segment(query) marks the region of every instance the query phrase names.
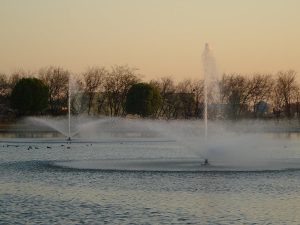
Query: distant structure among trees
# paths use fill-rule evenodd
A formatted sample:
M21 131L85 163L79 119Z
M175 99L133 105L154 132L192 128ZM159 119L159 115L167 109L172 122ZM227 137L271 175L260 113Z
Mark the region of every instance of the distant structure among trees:
M186 79L177 83L170 77L164 77L141 84L141 79L137 69L126 66L115 65L110 68L100 67L89 68L78 76L71 75L69 71L60 67L53 66L42 68L34 73L19 71L9 75L0 74L0 120L11 119L11 114L16 116L41 113L49 115L65 115L67 111L67 105L69 82L70 76L72 81L72 112L78 114L114 116L125 116L129 113L165 119L191 119L203 117L204 95L204 83L201 79L196 80ZM208 86L208 113L209 119L221 119L270 118L283 119L300 118L300 86L296 79L296 72L292 70L278 72L274 74L254 74L250 75L236 74L224 74L218 83L219 95L219 100L216 100ZM160 95L160 103L154 109L150 107L152 88ZM49 88L46 102L36 99L46 95L45 87ZM25 89L24 85L35 85L35 88ZM139 95L130 91L134 86ZM142 88L146 93L137 91ZM40 93L32 93L34 89Z

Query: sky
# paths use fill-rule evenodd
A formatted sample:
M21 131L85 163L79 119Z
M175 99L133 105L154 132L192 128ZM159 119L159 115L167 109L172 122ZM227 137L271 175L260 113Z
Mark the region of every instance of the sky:
M75 73L81 73L89 67L98 66L128 65L139 69L139 73L146 79L150 79L168 76L178 79L190 78L194 79L201 78L202 74L201 54L207 41L213 51L220 73L234 73L251 74L259 72L264 73L275 73L279 70L295 69L300 75L300 0L294 0L84 0L0 0L0 72L9 73L21 69L34 71L42 67L52 65L64 67Z

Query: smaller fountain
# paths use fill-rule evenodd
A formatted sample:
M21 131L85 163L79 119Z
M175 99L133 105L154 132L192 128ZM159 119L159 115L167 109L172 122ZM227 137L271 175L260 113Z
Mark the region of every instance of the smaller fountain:
M71 142L71 76L69 76L68 91L68 136L67 141L70 142Z

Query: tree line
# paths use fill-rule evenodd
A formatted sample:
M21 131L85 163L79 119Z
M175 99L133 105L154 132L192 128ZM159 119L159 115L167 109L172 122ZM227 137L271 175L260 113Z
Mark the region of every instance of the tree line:
M25 77L35 77L48 87L48 103L46 109L34 114L51 115L65 115L67 112L69 84L71 88L71 109L73 114L80 114L114 116L126 116L126 98L131 87L135 84L142 82L141 76L136 68L116 65L110 68L102 67L93 67L76 76L72 75L67 69L53 66L45 67L34 73L21 71L10 74L0 74L0 103L1 107L0 114L5 118L18 116L11 103L13 90L19 80ZM297 73L292 70L278 72L274 74L263 74L259 73L248 75L234 73L228 74L223 74L217 82L208 85L208 114L210 119L234 119L263 117L264 118L300 118L300 87L296 79ZM197 80L185 79L177 83L170 77L162 77L147 83L159 90L161 102L149 116L154 118L177 119L185 119L202 118L204 110L204 80Z

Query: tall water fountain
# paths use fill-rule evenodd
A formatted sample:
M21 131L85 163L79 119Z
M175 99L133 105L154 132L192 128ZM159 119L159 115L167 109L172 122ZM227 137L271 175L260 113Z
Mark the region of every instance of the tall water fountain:
M210 48L208 43L206 43L202 55L202 62L204 81L204 126L205 132L204 136L205 146L206 151L208 151L208 139L207 141L208 135L208 88L210 88L210 91L212 98L218 98L217 92L218 93L217 87L218 77L216 67L215 59ZM208 164L208 160L205 156L204 165ZM214 99L211 101L214 102Z
M205 140L207 140L208 130L208 88L210 88L211 98L212 96L212 102L216 103L217 100L218 102L218 91L217 87L218 77L218 72L217 72L215 59L208 43L206 43L202 55L202 62L204 81L204 116L205 136Z

